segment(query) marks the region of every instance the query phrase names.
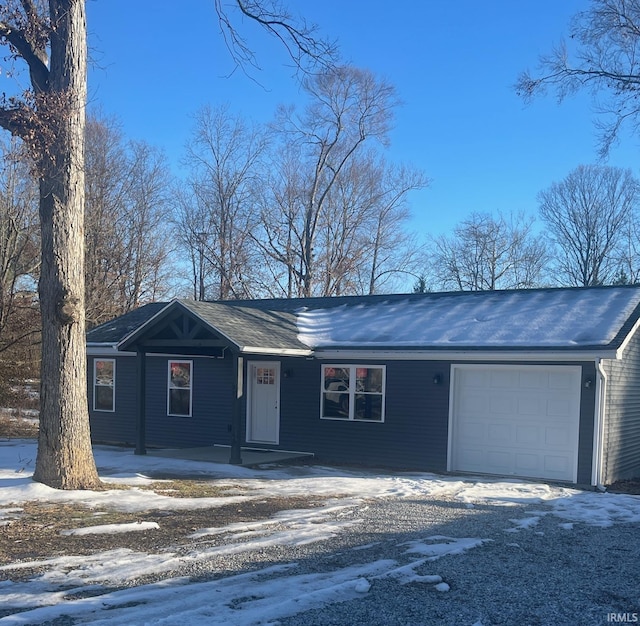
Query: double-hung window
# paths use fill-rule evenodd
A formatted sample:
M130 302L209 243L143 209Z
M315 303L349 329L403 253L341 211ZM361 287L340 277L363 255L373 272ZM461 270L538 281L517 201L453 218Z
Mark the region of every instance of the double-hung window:
M113 412L115 408L115 359L94 359L94 382L93 407L94 411L104 411Z
M385 367L368 365L322 365L322 384L321 417L325 419L335 419L382 422L384 417Z
M169 361L168 366L168 415L173 416L190 417L192 413L192 375L193 361Z

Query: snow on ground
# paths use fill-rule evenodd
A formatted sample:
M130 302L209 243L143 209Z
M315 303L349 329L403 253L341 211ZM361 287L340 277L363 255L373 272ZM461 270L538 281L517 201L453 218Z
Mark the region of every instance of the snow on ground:
M87 556L68 555L0 566L1 576L37 567L40 574L27 581L0 581L0 606L22 611L0 619L0 624L33 624L71 615L76 623L109 624L231 624L242 626L271 623L306 610L352 600L368 593L374 580L393 579L399 584L423 583L446 595L450 587L435 570L423 575L425 566L441 559L480 549L492 540L481 537L429 536L398 544L400 551L412 556L409 564L386 558L312 574L296 572L296 563L279 564L250 572L229 575L214 581L194 583L187 578L174 578L153 584L135 586L138 578L175 571L189 563L203 563L226 555L327 541L357 524L366 500L380 498L450 498L469 508L490 504L514 508L513 527L504 531L516 533L536 528L543 516L552 516L560 527L570 532L576 523L604 527L625 522L640 522L640 496L591 492L559 486L521 481L445 477L428 474L362 472L315 466L272 467L260 469L134 455L131 450L97 446L95 454L101 476L107 482L131 488L98 492L54 490L31 480L36 451L33 441L0 441L0 526L18 515L26 502L80 503L88 507L133 512L153 509L178 511L274 497L319 495L329 498L320 506L310 509L282 511L270 519L193 530L193 550L186 555L168 550L155 555L129 549L116 549ZM216 480L216 484L230 488L217 498L170 498L139 488L157 474ZM158 523L97 525L86 529L68 529L65 534L136 532L155 532ZM527 511L527 517L517 517L523 504L544 509ZM223 541L214 547L200 540L215 536ZM362 554L370 544L354 547L354 554Z

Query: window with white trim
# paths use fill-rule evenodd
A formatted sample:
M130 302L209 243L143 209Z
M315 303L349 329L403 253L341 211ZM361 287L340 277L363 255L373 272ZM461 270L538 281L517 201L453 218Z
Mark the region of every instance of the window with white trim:
M115 409L115 368L116 366L115 359L94 359L94 380L93 407L94 411L100 411L113 412Z
M333 365L328 364L322 366L322 382L321 419L334 419L381 422L384 420L385 366L359 365Z
M176 361L168 362L168 406L167 411L170 416L190 417L192 414L192 378L193 361Z

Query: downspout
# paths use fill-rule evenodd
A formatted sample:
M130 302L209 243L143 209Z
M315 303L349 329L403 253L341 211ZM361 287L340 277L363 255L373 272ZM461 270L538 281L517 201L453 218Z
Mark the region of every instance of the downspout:
M597 375L596 380L596 395L594 425L594 431L592 477L592 483L599 491L605 491L606 487L602 484L604 465L603 443L604 439L604 429L606 414L607 376L603 366L601 358L597 358L595 362Z
M137 345L136 349L137 369L136 377L137 397L136 441L135 455L144 455L147 453L146 446L146 353L143 347Z
M232 356L233 362L233 382L232 387L233 391L232 410L231 441L230 457L229 463L235 465L242 465L241 446L241 437L242 411L244 400L244 382L243 378L244 362L243 357L234 352Z

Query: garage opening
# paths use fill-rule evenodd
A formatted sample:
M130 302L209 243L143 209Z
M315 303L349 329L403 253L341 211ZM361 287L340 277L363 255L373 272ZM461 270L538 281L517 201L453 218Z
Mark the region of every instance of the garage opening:
M577 468L581 383L581 366L507 365L453 365L452 370L452 399L450 413L449 444L449 470L457 471L577 482Z

